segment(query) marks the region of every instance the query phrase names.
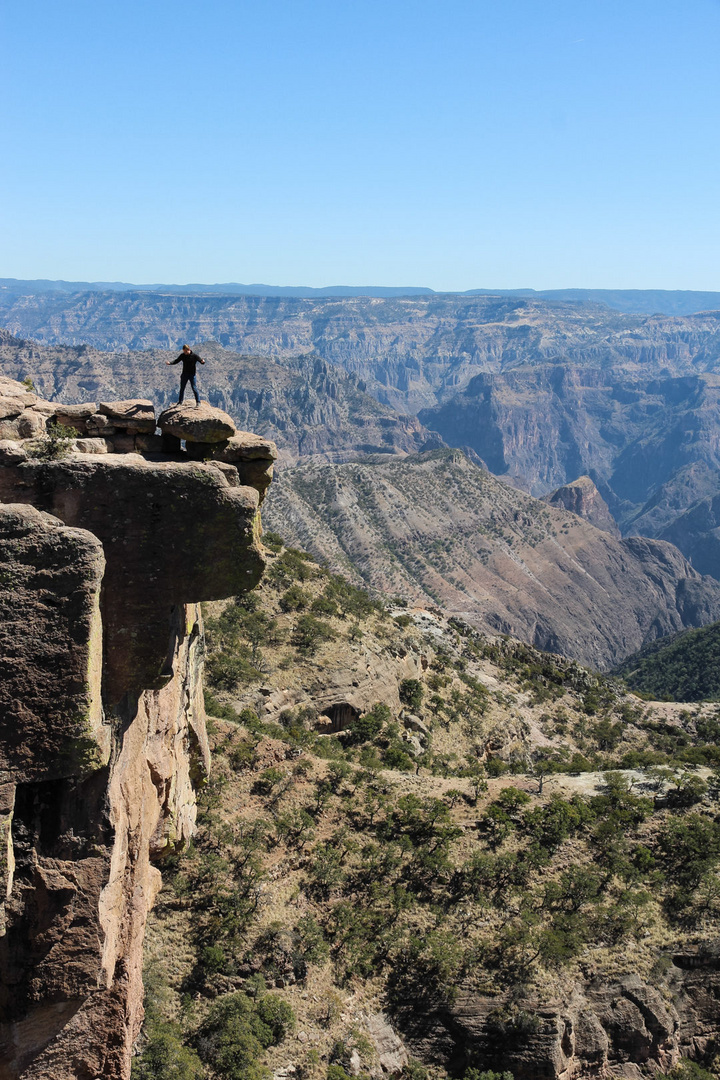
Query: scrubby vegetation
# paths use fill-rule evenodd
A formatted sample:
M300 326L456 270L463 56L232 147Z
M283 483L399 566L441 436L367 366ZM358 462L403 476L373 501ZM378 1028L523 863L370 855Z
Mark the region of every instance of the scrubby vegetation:
M75 428L50 422L47 427L45 434L26 442L25 449L29 457L41 460L56 460L64 458L70 453L74 441L81 434Z
M720 712L713 706L692 709L651 706L627 695L620 683L506 638L488 639L463 623L392 610L275 540L270 571L258 592L210 610L207 621L214 769L201 798L198 834L190 849L165 867L166 884L150 927L147 1039L134 1071L141 1078L215 1076L254 1080L291 1062L301 1078L337 1080L376 1068L376 1052L362 1018L382 1006L399 1016L428 1002L451 1005L460 986L497 994L519 986L568 985L589 966L597 976L631 970L646 974L660 970L668 952L709 933L720 911ZM398 666L396 693L361 710L335 730L312 704L333 669L370 655ZM167 959L164 930L187 936L187 953ZM465 1080L509 1080L468 1059ZM309 617L326 629L308 645L300 626ZM294 688L295 703L272 705L275 688ZM406 1080L425 1080L428 1070L410 1061ZM680 1070L678 1080L706 1079Z
M685 702L720 701L720 622L699 629L687 631L672 637L658 640L626 660L616 671L633 690L658 700L671 700Z

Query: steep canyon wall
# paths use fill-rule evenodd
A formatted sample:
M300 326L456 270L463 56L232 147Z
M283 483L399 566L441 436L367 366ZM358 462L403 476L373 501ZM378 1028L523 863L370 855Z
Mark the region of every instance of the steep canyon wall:
M0 901L0 1080L128 1078L131 1050L142 1023L142 942L146 917L161 882L156 863L189 840L195 821L195 790L207 774L208 756L202 696L203 637L199 602L243 592L257 584L264 567L257 512L271 473L274 447L248 434L211 436L213 416L194 415L184 433L190 452L181 450L178 436L165 444L173 453L113 453L110 438L70 440L61 459L53 440L36 433L58 417L58 407L33 399L21 385L2 380L0 409L6 421L18 423L20 415L35 439L0 439ZM133 418L150 403L122 403L113 426L122 439L134 439ZM193 444L211 446L218 462L190 461Z

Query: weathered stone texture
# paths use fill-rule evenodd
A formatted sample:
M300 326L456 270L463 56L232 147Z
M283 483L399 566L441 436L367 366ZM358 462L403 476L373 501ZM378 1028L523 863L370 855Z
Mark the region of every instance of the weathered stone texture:
M486 995L460 988L452 1004L423 1000L400 1007L393 1019L411 1051L458 1074L470 1065L481 1070L510 1071L517 1080L582 1080L589 1077L634 1076L668 1072L682 1057L701 1058L718 1038L717 996L720 991L719 958L704 957L709 966L696 966L690 957L678 956L659 986L650 985L634 973L612 981L577 982L561 1000L538 990L519 995Z
M98 412L109 418L111 424L130 434L141 433L153 434L156 427L155 409L151 401L140 399L99 403Z
M223 411L202 402L198 405L177 404L163 411L158 418L158 425L162 432L190 442L217 443L229 439L235 432L235 425L231 417Z
M27 502L51 512L66 523L88 529L103 542L107 564L104 585L103 619L106 638L104 687L107 700L115 704L132 688L159 688L168 678L165 666L173 604L222 598L251 588L258 582L264 565L258 541L257 491L249 487L231 487L221 471L212 464L149 462L138 456L81 456L50 462L30 461L0 470L0 499Z
M37 460L16 437L0 444L0 1080L129 1080L131 1047L142 1025L142 943L146 918L161 882L155 862L187 843L195 823L195 789L207 774L209 759L202 694L203 635L198 602L244 592L258 582L265 564L259 539L259 487L243 485L237 468L229 462L149 461L134 453L106 452L136 446L136 439L155 440L151 403L130 401L59 411L10 381L0 379L0 411L14 425L31 409L38 424L53 416L86 432L118 430L111 440L78 439L75 452L60 460Z
M0 1009L0 1076L59 1080L77 1076L128 1077L131 1047L142 1021L142 942L146 917L161 882L153 861L185 844L192 834L195 817L194 789L209 767L202 698L202 633L198 607L178 608L176 645L172 659L174 675L163 689L128 698L113 714L113 725L125 732L112 767L77 782L28 784L19 789L15 815L17 870L5 938L0 938L0 968L3 972Z
M74 775L107 760L110 747L108 730L103 726L100 695L101 637L99 594L105 563L101 543L89 532L64 527L60 521L30 506L0 506L0 778L20 782Z

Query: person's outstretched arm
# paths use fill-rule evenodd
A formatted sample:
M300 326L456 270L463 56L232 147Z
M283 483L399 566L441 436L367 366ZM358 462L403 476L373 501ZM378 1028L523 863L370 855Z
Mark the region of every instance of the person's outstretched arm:
M166 365L172 366L179 363L183 360L183 355L182 353L173 361L166 361Z

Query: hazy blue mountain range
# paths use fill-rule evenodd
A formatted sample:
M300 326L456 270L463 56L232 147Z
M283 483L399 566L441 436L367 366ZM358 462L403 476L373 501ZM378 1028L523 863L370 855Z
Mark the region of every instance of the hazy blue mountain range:
M239 353L285 358L313 353L365 379L375 397L399 411L411 413L437 405L466 388L475 376L528 366L564 365L619 370L640 378L665 377L720 369L720 312L677 317L624 314L597 305L585 307L526 297L449 296L314 298L209 295L195 296L137 292L41 293L23 295L0 292L0 321L11 333L47 344L87 345L102 350L178 349L185 340L197 345L210 340Z
M212 401L229 409L241 424L277 437L293 458L317 455L337 461L354 452L418 452L434 430L445 444L469 449L495 473L538 496L587 475L591 477L626 535L639 534L674 542L702 573L720 574L720 312L679 316L626 314L599 306L552 302L537 297L447 296L315 298L113 292L0 294L0 321L15 333L40 339L56 351L66 341L78 350L47 357L40 345L28 344L22 357L13 345L5 357L15 378L42 370L42 393L72 402L88 397L163 396L157 366L186 339L202 350L218 349L207 388ZM325 374L311 377L306 401L298 356L319 356ZM360 389L385 408L381 424L366 409L347 404ZM353 381L354 391L340 379L342 368ZM329 419L341 400L347 413ZM321 388L330 379L336 399ZM351 417L369 420L365 432ZM265 360L246 365L249 355Z
M531 296L551 300L584 304L600 304L616 310L632 313L659 313L680 315L720 309L720 292L685 290L642 290L570 289L543 290L525 289L468 289L455 294L442 293L427 287L417 286L388 287L384 286L350 286L340 285L317 288L306 286L280 286L261 284L222 283L218 284L137 284L122 282L87 282L41 279L0 278L0 290L23 295L48 292L68 293L117 291L152 292L186 295L209 294L301 297L348 297L359 296L382 297L432 295L460 295Z

